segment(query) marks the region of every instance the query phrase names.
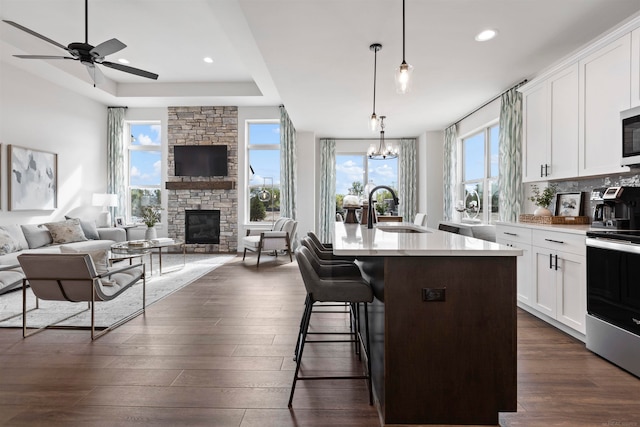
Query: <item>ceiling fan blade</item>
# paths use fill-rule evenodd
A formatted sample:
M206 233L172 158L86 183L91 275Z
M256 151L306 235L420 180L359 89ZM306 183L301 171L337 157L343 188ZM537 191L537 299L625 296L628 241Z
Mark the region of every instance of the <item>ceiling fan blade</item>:
M17 28L34 36L54 45L58 47L67 51L71 51L67 47L51 39L17 23L12 21L7 20L3 20L4 22Z
M126 45L117 39L113 38L98 45L93 48L90 52L94 57L98 57L103 58L111 54L119 51L127 47Z
M100 69L93 64L89 64L85 63L86 68L91 78L94 83L94 85L98 85L104 82L105 78L104 75Z
M101 63L101 64L110 68L129 73L143 77L156 80L159 76L157 74L153 73L143 70L124 65L111 62L105 61Z
M15 57L23 59L65 59L78 60L77 58L65 56L40 55L12 55Z

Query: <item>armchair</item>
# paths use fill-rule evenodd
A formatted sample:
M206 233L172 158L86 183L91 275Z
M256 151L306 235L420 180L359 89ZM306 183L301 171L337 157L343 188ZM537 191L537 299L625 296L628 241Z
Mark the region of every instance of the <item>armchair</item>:
M285 251L289 256L292 262L292 246L291 242L294 240L297 227L297 221L289 218L279 218L274 225L273 230L247 230L247 234L242 240L244 249L243 256L243 262L245 259L247 250L258 253L256 266L260 266L259 265L262 250L274 251L277 258L278 251Z
M27 337L75 316L80 313L74 314L28 334L26 302L26 291L28 282L36 298L36 310L38 306L38 299L58 301L81 302L87 302L89 307L85 310L91 310L91 336L92 340L97 338L141 313L145 310L146 281L144 264L129 265L121 268L110 268L99 274L89 253L28 253L17 256L25 276L23 280L23 337ZM143 288L142 299L142 308L112 325L102 328L99 334L95 334L95 302L100 301L108 301L114 299L141 279ZM77 329L87 329L87 327L80 327Z

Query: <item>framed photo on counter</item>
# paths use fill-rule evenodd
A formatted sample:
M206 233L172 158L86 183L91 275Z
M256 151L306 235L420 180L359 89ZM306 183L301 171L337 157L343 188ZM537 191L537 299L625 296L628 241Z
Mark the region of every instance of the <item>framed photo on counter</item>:
M583 202L583 192L573 192L571 193L558 193L556 196L556 209L555 216L579 216L582 214Z

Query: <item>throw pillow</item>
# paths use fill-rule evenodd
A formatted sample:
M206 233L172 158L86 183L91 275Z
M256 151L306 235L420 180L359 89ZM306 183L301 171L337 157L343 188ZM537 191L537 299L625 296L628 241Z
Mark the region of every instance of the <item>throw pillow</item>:
M65 215L65 219L69 220L70 219L79 219L81 227L86 238L90 240L99 240L100 238L95 221L96 220L88 221L77 218L72 218Z
M10 234L18 244L17 250L28 249L29 247L27 240L26 240L22 229L20 225L16 224L6 225L0 226L0 229L4 230Z
M48 229L51 234L53 243L58 244L69 243L88 240L84 234L81 227L79 219L70 219L64 221L49 223L45 223L44 226Z
M44 246L46 246L52 243L52 238L50 233L46 227L42 227L38 225L29 224L25 225L21 225L22 230L27 242L30 249L38 248Z
M6 230L0 229L0 255L4 255L15 252L19 250L19 244L10 233L9 234Z

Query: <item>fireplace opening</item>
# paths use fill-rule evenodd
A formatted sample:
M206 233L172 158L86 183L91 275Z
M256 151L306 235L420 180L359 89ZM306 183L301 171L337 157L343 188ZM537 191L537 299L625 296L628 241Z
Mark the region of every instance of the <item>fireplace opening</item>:
M220 210L185 210L185 241L188 245L190 243L211 244L220 244Z

